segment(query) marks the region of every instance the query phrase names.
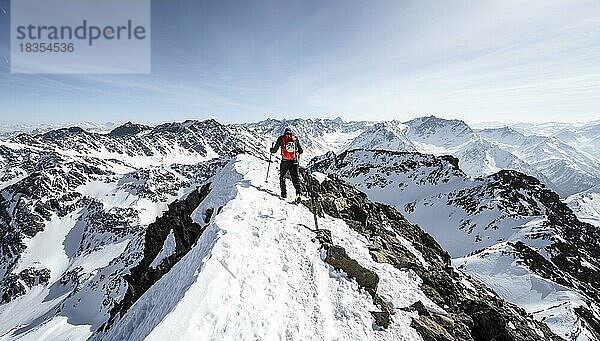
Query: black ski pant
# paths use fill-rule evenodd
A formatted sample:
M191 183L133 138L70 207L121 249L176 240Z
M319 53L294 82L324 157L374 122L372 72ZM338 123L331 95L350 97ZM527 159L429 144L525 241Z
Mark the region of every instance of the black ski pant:
M297 194L301 194L301 189L299 179L299 163L296 161L281 161L280 168L280 187L282 196L287 194L285 177L288 171L291 177L292 182Z

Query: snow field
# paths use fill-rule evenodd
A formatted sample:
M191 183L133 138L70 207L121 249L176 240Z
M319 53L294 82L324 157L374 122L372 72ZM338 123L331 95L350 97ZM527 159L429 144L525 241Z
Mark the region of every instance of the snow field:
M569 197L565 201L581 221L589 223L598 227L600 227L600 187L596 187L588 191L576 194Z
M577 341L594 340L581 325L581 322L573 309L586 303L579 294L563 286L534 274L526 267L517 263L513 256L514 250L506 243L499 243L478 254L452 260L454 266L466 272L483 283L509 302L513 303L521 307L534 316L536 320L544 321L554 333L568 340L573 339L572 335L573 331L578 329L584 331L576 339Z
M50 270L50 283L56 281L66 271L69 266L69 257L66 250L72 246L64 244L70 231L76 226L78 217L81 211L64 217L59 217L53 214L51 218L46 224L43 230L30 239L25 241L27 247L13 273L18 273L23 270L30 267L39 268L46 268Z

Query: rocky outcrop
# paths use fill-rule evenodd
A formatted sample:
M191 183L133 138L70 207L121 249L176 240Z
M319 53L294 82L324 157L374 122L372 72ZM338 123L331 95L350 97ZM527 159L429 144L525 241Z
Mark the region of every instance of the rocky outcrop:
M325 261L326 262L335 268L344 270L350 278L355 278L359 284L370 292L376 293L379 278L376 273L363 267L355 260L349 257L344 248L337 245L333 245L327 249Z
M46 269L40 269L28 268L16 274L12 273L5 277L0 286L2 290L0 303L7 303L16 298L25 294L27 290L37 285L47 284L50 278L50 270Z
M404 309L419 311L419 317L414 319L413 326L425 340L560 340L543 324L536 321L526 314L524 310L501 299L477 281L450 267L450 257L432 237L417 226L411 224L391 206L371 202L366 195L343 181L330 178L320 183L313 181L313 191L318 197L318 203L314 209L307 201L306 205L320 215L326 214L344 220L351 228L365 236L371 242L370 251L374 261L388 263L399 269L412 269L422 280L421 290L437 305L444 308L448 314L443 315L413 306ZM399 241L397 235L409 241L428 263L427 268ZM356 268L358 277L361 273L360 268Z
M139 124L135 124L131 122L128 122L112 130L109 134L110 136L117 137L124 137L134 135L146 130L150 130L150 127L145 125Z
M124 276L127 283L128 288L122 301L114 306L110 313L109 321L100 329L107 330L117 317L123 315L145 292L174 266L183 256L189 252L204 231L205 227L193 221L191 215L210 192L210 181L191 193L183 200L173 202L168 206L168 210L153 223L148 226L145 236L144 255L138 265L130 269L130 274ZM164 242L172 229L176 244L175 252L161 261L156 268L150 266L161 250ZM204 215L210 218L214 209L209 209Z
M333 244L330 231L325 229L312 230L315 234L317 239L326 251L326 255L324 261L336 269L345 272L349 278L355 279L357 283L369 293L373 299L373 303L381 309L381 311L370 311L377 325L384 328L389 327L391 320L391 316L394 312L386 301L377 294L377 288L379 281L379 276L373 271L364 267L357 261L349 256L344 248L338 245Z

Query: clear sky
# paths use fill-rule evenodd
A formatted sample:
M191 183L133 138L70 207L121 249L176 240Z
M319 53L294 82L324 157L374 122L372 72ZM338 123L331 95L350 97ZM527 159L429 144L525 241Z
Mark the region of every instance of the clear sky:
M318 0L200 1L196 0L152 1L152 73L148 75L19 75L9 73L9 1L0 0L0 123L20 123L94 121L134 121L150 123L197 118L214 117L224 122L253 121L269 117L341 117L347 119L405 119L426 114L463 119L469 122L492 121L586 121L600 118L600 0L594 0L501 0L484 1Z

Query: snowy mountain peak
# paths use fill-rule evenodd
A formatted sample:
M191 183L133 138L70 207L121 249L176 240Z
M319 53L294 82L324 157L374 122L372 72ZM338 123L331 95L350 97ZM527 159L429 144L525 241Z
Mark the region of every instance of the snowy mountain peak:
M133 135L135 135L143 131L151 129L149 126L140 124L135 124L130 121L112 130L109 134L110 135L116 137L123 137Z
M377 123L368 128L355 138L349 146L349 149L379 149L405 151L416 151L416 147L407 139L406 134L409 127L397 121L386 121Z
M86 134L85 130L79 127L69 127L67 128L61 128L56 130L52 130L46 133L42 134L42 138L48 140L61 139L70 137L75 136L81 134Z
M411 120L403 123L409 127L406 134L408 139L416 145L418 151L427 152L432 152L436 154L442 154L444 153L453 154L465 149L469 143L477 142L478 137L471 128L462 121L458 120L449 120L430 116Z
M512 136L517 136L521 138L525 136L523 134L512 128L507 126L502 126L504 127L491 128L487 128L478 130L478 132L482 132L486 134L491 134L495 133L498 134L503 137Z
M440 118L432 115L432 116L418 118L405 122L414 132L424 135L432 135L441 132L442 130L447 131L453 131L459 133L470 133L473 131L463 120L451 119L452 120Z

